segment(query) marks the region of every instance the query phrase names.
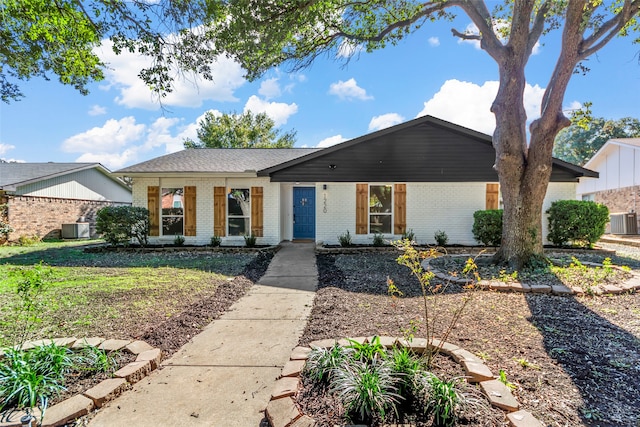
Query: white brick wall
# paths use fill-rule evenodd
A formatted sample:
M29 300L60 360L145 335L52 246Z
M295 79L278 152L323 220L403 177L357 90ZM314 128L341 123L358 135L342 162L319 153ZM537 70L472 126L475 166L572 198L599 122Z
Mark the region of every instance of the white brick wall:
M233 179L215 178L168 178L158 179L136 178L133 185L133 205L147 207L147 186L173 187L196 186L196 236L185 236L185 244L207 245L214 234L214 209L213 194L215 186L224 186L228 188L249 188L253 186L263 186L263 237L257 239L257 244L277 244L280 240L279 205L280 196L279 183L270 183L268 178L237 178ZM244 238L240 236L223 237L223 244L244 246ZM174 236L150 237L150 243L173 243Z
M348 230L352 237L354 243L362 243L372 240L367 236L355 235L355 223L356 207L355 203L356 189L356 183L326 183L328 189L322 190L323 183L316 185L316 240L324 242L328 244L337 244L338 240L337 236L344 233ZM326 214L324 211L325 199L326 194Z
M474 211L486 208L486 183L407 183L407 230L413 230L419 243L434 243L434 233L439 230L446 231L451 244L476 244L471 231ZM228 188L249 188L253 186L263 186L263 203L264 237L258 239L257 244L278 244L282 239L291 239L291 194L293 185L288 184L270 183L268 178L242 178L226 179L222 178L148 179L136 178L133 187L133 205L147 207L147 186L178 187L189 185L196 186L197 202L197 237L186 237L186 244L208 244L213 234L213 190L215 186L224 186ZM338 236L349 230L354 243L371 243L373 235L355 235L356 183L326 183L327 189L323 189L323 183L316 183L316 240L331 244L338 244ZM553 200L576 198L576 183L550 183L542 210L547 210ZM243 237L225 237L224 245L244 245ZM173 236L152 238L151 243L173 243ZM547 230L546 215L543 215L543 228L546 236ZM398 239L400 235L387 235L387 239Z
M473 245L477 244L472 233L474 211L485 209L486 203L486 183L407 183L407 230L413 230L419 243L435 243L434 233L439 230L445 231L449 238L449 243ZM349 230L355 243L370 243L373 239L373 235L355 235L355 209L356 183L327 183L327 190L322 190L322 184L317 184L317 240L330 244L337 244L339 235ZM543 211L547 210L553 200L575 198L575 183L550 183L545 200ZM543 229L547 235L546 214L543 218ZM325 192L327 199L327 213L323 212ZM398 239L400 235L390 235L384 237Z

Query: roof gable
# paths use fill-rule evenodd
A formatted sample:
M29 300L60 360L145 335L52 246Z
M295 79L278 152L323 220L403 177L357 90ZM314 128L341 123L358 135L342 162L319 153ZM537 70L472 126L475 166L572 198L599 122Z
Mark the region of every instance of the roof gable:
M584 166L584 168L591 168L597 166L601 160L600 158L608 152L609 152L612 146L625 146L634 149L640 149L640 138L615 138L607 141L591 158Z
M366 181L371 182L491 182L499 181L494 167L495 153L490 136L429 116L425 116L414 120L357 138L261 171L259 176L270 176L272 181L291 182L295 181L346 182ZM578 177L596 173L554 158L551 181L575 182Z
M49 162L47 163L0 163L0 189L8 191L15 191L19 187L30 184L85 170L95 168L107 177L122 186L129 189L122 181L112 176L109 170L99 163L59 163Z

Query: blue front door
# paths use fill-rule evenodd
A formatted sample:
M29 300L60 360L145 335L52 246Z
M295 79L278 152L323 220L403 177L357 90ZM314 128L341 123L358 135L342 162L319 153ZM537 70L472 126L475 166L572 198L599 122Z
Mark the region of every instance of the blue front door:
M315 187L293 187L293 239L315 239Z

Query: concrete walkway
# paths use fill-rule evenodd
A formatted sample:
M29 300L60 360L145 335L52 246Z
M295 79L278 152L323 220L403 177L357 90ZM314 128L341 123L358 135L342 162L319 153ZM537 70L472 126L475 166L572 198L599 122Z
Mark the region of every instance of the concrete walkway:
M260 425L275 381L303 331L310 313L317 284L317 272L313 243L285 243L276 254L262 279L254 286L220 318L214 321L169 359L162 363L163 367L138 383L130 390L98 412L89 425L93 427L136 426L167 426L256 427Z

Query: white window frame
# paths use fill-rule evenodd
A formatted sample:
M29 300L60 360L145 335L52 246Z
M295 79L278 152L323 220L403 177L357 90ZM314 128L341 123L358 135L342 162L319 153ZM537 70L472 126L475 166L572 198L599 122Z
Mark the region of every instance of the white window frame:
M394 227L394 203L395 193L393 184L385 183L369 183L368 186L367 204L368 214L368 231L369 235L379 234L371 231L371 217L375 215L376 216L390 216L390 229L388 233L386 232L378 233L385 235L393 235ZM371 186L378 187L382 186L386 187L390 187L391 193L391 203L390 212L376 213L372 213L370 204L371 200Z
M251 206L252 202L251 187L228 187L227 191L226 206L226 232L228 237L235 238L239 238L251 235ZM229 211L229 194L235 190L245 190L248 192L249 196L248 214L240 216L236 215L231 215ZM243 235L231 234L230 225L230 219L248 219L248 228Z

